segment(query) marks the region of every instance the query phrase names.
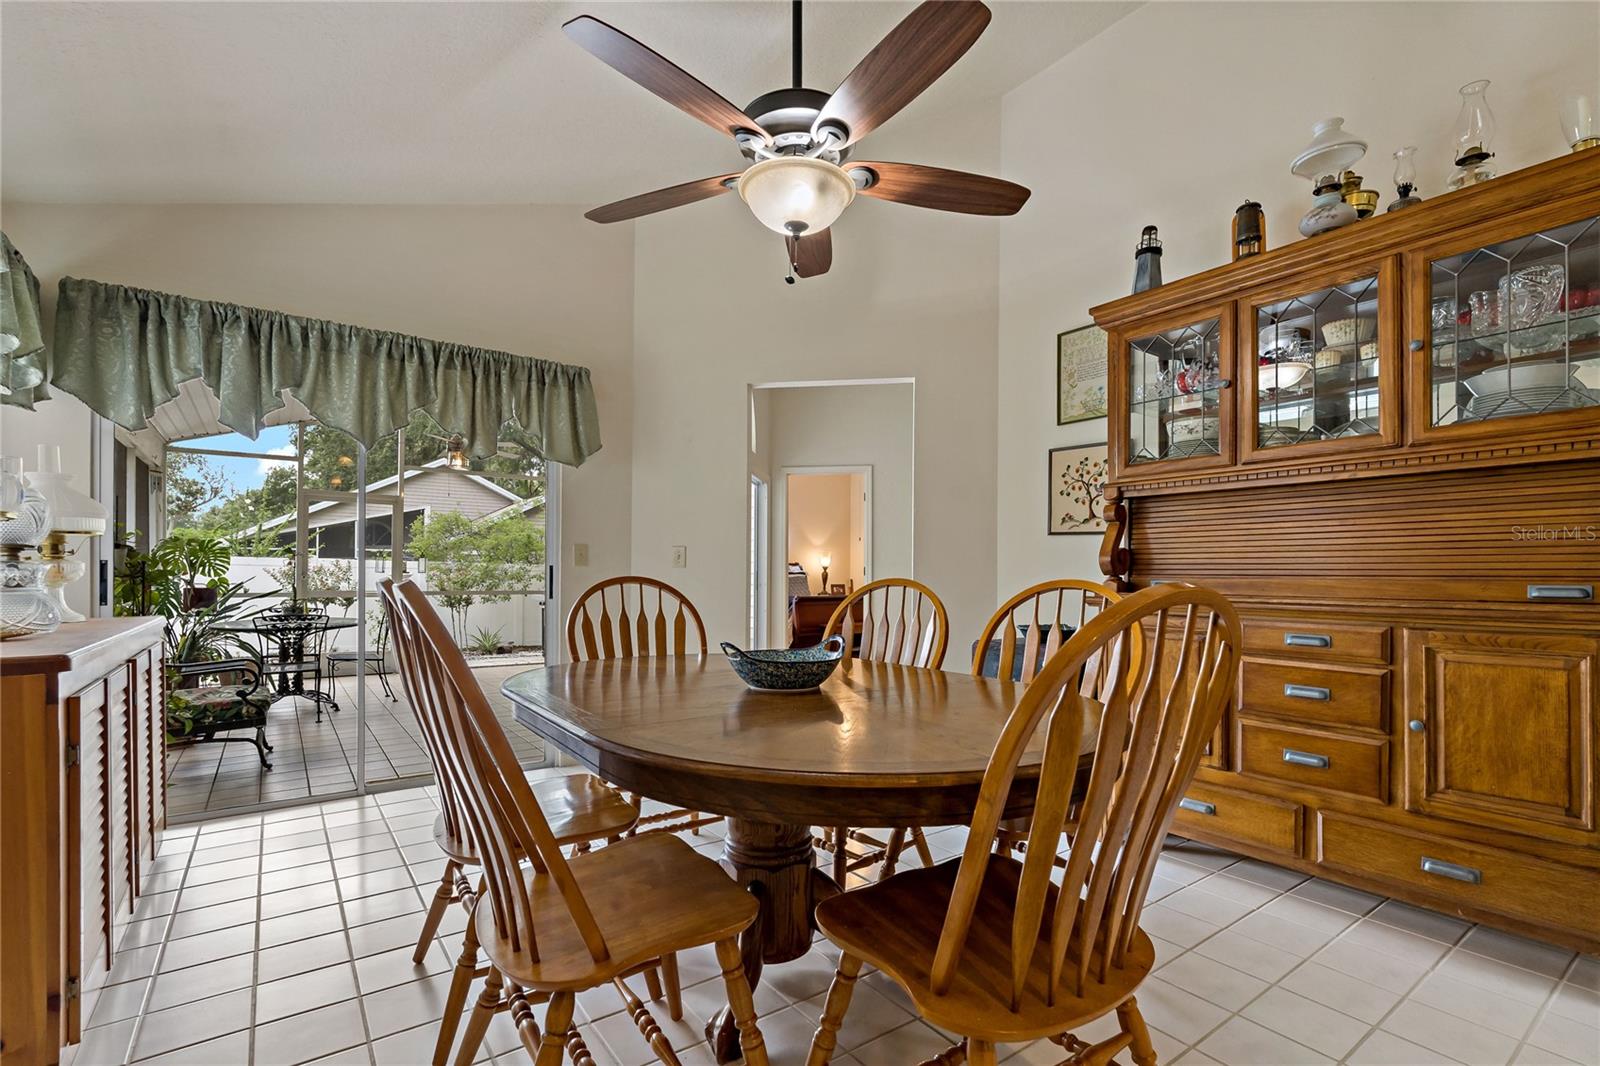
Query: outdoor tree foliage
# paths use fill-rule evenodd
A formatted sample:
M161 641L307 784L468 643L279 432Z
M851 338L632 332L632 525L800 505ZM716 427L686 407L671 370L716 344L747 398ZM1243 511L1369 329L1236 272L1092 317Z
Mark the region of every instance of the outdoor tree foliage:
M296 505L296 474L293 460L272 464L259 486L240 490L230 482L211 458L179 452L169 452L167 477L168 513L171 528L200 528L234 540L237 555L264 556L288 554L276 531L240 536L264 522L293 512ZM354 492L358 487L356 442L337 429L309 423L299 429L304 449L303 472L305 486L310 490ZM544 468L533 437L510 422L501 431L499 452L493 457L468 461L471 470L503 475L495 479L500 486L526 499L544 492ZM427 414L417 413L406 430L405 461L408 466L421 466L447 456L449 433ZM397 438L392 437L369 450L366 466L367 485L397 475Z
M543 527L516 513L476 522L457 512L440 512L414 523L407 537L410 553L428 563L429 589L441 593L439 599L450 615L453 634L458 643L465 643L466 614L474 604L506 602L512 592L532 591L539 586L545 539Z

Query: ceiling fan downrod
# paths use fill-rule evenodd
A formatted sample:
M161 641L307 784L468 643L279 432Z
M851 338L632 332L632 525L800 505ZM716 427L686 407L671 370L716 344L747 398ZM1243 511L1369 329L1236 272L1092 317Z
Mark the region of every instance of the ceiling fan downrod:
M802 87L802 0L792 0L792 86L797 89Z

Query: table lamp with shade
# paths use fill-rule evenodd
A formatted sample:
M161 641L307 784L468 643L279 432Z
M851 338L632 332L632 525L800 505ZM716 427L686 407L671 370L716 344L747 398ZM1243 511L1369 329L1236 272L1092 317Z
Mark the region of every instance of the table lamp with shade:
M829 589L828 579L829 577L829 568L831 565L831 553L824 552L819 554L818 560L821 570L819 594L826 594Z
M86 564L75 556L83 539L102 535L106 531L109 514L104 506L71 486L72 476L61 472L60 447L55 445L39 445L37 469L27 475L29 485L43 496L50 509L50 529L38 546L39 556L46 566L44 581L64 622L83 622L86 617L67 605L63 589L85 576Z

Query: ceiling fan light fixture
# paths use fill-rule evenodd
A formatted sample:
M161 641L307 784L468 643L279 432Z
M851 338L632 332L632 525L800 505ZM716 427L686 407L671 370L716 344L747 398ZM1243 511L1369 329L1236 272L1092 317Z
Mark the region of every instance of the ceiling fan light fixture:
M740 176L737 186L740 196L763 225L780 234L796 237L819 232L830 227L855 197L856 185L842 168L824 160L802 156L782 156L756 162Z

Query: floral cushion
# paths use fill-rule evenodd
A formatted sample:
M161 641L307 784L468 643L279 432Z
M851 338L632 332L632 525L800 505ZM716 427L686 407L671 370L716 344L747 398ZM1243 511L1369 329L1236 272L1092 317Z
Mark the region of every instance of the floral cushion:
M264 719L266 710L272 700L265 692L241 696L239 686L202 686L172 690L169 695L167 713L167 730L172 738L181 738L223 729L253 727Z

